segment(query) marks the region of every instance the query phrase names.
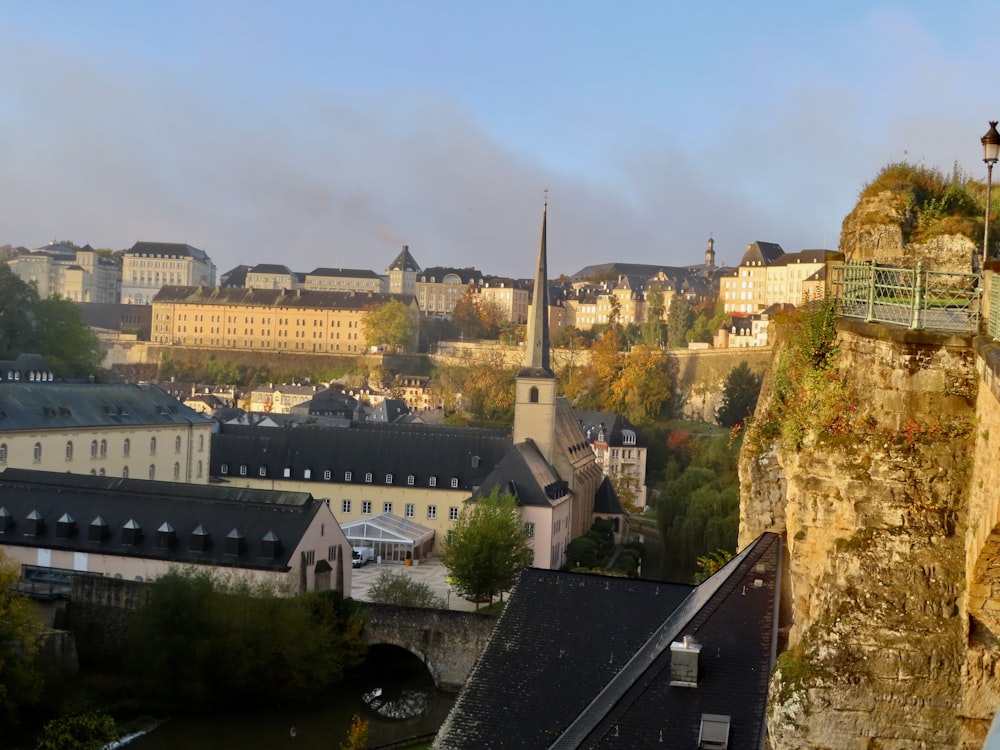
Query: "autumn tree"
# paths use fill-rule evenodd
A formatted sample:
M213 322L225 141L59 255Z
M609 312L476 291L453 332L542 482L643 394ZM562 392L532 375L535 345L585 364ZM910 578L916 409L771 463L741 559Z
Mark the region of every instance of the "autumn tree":
M451 317L454 327L464 338L472 340L481 339L493 339L497 338L505 321L502 312L498 306L491 301L483 299L475 284L469 284L463 295L456 303L452 311Z
M645 345L636 345L625 359L610 386L610 405L633 422L642 423L658 417L672 397L672 379L668 372L668 361L663 352Z
M477 601L492 601L497 595L512 588L520 573L529 563L532 552L521 521L519 509L513 496L494 487L490 494L465 505L446 542L442 559L457 592L462 596Z
M369 735L369 722L363 719L360 715L355 714L352 719L345 741L339 746L339 750L366 750L368 747Z
M363 319L362 324L367 344L371 346L382 345L394 350L405 350L415 339L415 324L409 307L397 299L392 299L387 302L369 310Z
M20 575L20 565L12 561L0 550L0 720L0 745L4 737L4 727L16 727L21 708L32 705L39 699L42 686L42 674L37 665L36 660L41 644L43 624L37 605L31 600L14 589Z

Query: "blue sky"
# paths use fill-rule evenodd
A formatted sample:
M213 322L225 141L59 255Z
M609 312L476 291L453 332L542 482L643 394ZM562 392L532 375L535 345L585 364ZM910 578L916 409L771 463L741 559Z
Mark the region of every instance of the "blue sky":
M902 159L986 179L979 139L1000 112L995 60L996 6L985 2L717 2L548 0L496 2L426 0L351 2L0 2L0 242L36 248L55 238L120 250L139 240L186 242L208 251L222 272L238 263L278 262L302 272L321 266L384 269L405 242L421 266L476 266L487 273L531 276L544 189L549 188L549 250L552 275L607 261L684 264L700 262L710 233L720 261L738 262L748 242L777 241L786 251L837 246L842 221L863 187L885 164Z

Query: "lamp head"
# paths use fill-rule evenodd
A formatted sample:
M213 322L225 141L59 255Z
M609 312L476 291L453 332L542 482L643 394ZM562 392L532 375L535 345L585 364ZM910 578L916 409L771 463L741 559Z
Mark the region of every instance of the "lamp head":
M991 165L996 163L1000 154L1000 134L997 130L997 121L990 121L990 129L981 139L984 155L983 159L986 164Z

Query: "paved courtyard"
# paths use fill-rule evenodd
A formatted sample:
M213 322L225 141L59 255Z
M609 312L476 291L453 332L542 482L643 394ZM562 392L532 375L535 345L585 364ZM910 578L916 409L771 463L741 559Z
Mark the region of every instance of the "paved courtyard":
M464 599L451 590L446 581L447 570L437 558L418 561L413 566L407 566L396 563L370 563L362 567L353 569L352 574L352 598L361 601L368 601L368 590L382 571L402 574L427 584L435 594L446 601L450 609L462 611L473 611L477 608L475 604Z

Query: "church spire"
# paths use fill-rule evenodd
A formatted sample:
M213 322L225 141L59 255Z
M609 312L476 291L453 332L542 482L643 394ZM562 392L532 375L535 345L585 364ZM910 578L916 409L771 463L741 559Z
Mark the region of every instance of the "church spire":
M523 374L527 370L535 371L536 376L545 374L552 375L550 364L548 313L548 300L546 230L547 226L547 196L544 205L536 273L534 283L533 301L528 313L528 319L526 329L526 350Z

